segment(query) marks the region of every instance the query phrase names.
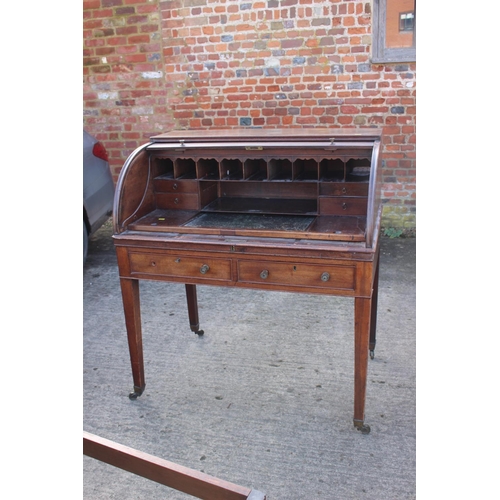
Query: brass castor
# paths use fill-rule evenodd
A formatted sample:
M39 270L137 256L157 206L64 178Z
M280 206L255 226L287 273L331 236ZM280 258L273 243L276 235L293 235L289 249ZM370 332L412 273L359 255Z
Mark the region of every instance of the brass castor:
M363 434L369 434L371 429L370 430L370 426L361 421L354 420L354 425L358 431L359 431Z
M195 324L192 324L190 325L191 331L198 335L198 336L202 336L204 334L204 330L200 330L199 327L199 323Z
M129 398L130 400L134 400L138 398L143 392L144 391L144 387L140 387L134 386L134 391L129 394Z

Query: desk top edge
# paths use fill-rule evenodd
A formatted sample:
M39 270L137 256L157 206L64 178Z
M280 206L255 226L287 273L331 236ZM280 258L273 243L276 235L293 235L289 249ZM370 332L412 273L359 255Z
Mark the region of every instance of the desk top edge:
M279 238L240 236L206 235L201 234L163 233L129 230L119 233L114 233L113 238L115 246L128 246L132 245L147 246L151 244L156 247L159 243L164 249L164 245L174 243L203 245L248 247L273 249L274 251L281 250L309 250L314 252L353 253L359 255L372 255L377 252L378 242L372 247L367 247L365 242L351 241L335 241Z
M180 140L187 141L193 140L210 142L223 140L227 141L270 140L276 139L293 141L298 140L308 140L312 141L339 138L346 140L356 140L365 139L380 140L382 134L382 130L378 128L312 128L302 129L298 128L276 129L253 129L214 129L192 130L174 130L153 136L150 138L152 142L176 142Z

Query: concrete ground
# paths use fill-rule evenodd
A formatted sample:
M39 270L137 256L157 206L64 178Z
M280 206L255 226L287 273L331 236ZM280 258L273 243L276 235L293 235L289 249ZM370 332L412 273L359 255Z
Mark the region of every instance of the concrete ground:
M335 500L382 499L399 500L416 498L416 358L415 281L416 239L382 239L380 285L376 358L369 361L366 418L372 432L365 436L353 428L353 299L202 286L198 287L200 323L206 334L201 338L190 331L183 285L141 281L141 298L147 390L135 402L128 399L132 381L115 254L110 221L91 239L87 261L84 267L84 317L83 346L84 384L83 427L86 431L179 464L246 487L265 492L270 500L330 499ZM84 485L83 498L88 500L187 499L192 497L83 456Z

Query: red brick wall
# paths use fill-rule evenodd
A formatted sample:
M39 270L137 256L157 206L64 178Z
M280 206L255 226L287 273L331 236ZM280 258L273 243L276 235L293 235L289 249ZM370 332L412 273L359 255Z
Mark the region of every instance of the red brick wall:
M385 135L383 148L384 226L411 228L415 227L415 145L416 85L415 64L374 64L370 62L371 38L371 2L358 0L84 0L84 127L102 140L109 152L113 173L117 176L127 156L153 134L178 128L293 127L383 127Z

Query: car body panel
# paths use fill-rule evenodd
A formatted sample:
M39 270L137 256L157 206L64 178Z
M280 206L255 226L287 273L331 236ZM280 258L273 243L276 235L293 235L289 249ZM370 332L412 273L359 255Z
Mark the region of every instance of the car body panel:
M89 235L93 233L111 216L112 212L114 193L115 188L112 176L108 162L93 155L93 150L94 146L98 141L84 130L83 132L83 195L84 215L89 233Z
M87 254L89 237L99 229L112 215L115 187L108 161L98 157L94 153L94 145L99 144L100 149L105 150L96 138L92 136L84 130L83 133L83 262L85 265Z

